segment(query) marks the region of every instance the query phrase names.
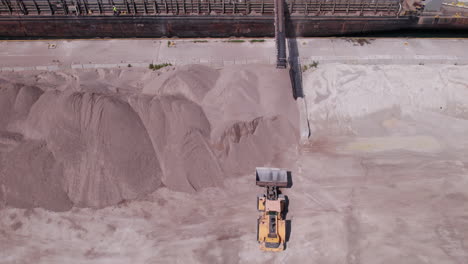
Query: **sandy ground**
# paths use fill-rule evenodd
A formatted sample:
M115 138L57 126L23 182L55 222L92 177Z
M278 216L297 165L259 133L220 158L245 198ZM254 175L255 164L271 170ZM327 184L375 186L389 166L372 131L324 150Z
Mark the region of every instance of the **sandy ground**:
M451 66L404 66L400 65L358 66L335 64L308 71L305 75L304 82L312 136L310 142L301 148L296 177L295 186L290 195L294 213L293 228L308 233L296 238L315 253L308 256L318 263L467 263L468 212L465 206L468 200L467 149L468 116L466 111L468 86L467 68Z
M256 241L256 195L264 190L255 186L253 173L224 180L224 187L206 188L195 193L175 192L164 187L143 198L100 209L75 208L66 212L56 213L40 209L3 208L0 213L0 263L276 263L367 263L374 264L407 263L468 263L468 185L467 166L468 138L467 103L468 79L466 66L357 66L329 64L307 71L304 75L304 86L312 135L308 142L298 147L293 146L281 155L281 164L274 162L260 165L287 166L292 171L293 187L285 191L290 200L288 217L291 221L291 232L286 251L279 253L266 253L259 251Z
M25 41L0 41L0 71L12 72L35 69L40 70L53 70L99 68L126 68L129 63L133 67L147 68L150 63L158 64L170 62L175 65L194 64L202 64L217 67L241 64L263 63L272 65L276 63L274 38L270 38L258 39L264 42L251 42L252 39L241 39L245 42L229 42L229 39L129 39L87 40L47 40ZM468 64L468 54L466 50L468 40L463 38L455 39L385 38L368 39L356 38L296 38L298 52L302 65L308 65L317 61L321 64L336 62L354 64L452 64L464 65Z

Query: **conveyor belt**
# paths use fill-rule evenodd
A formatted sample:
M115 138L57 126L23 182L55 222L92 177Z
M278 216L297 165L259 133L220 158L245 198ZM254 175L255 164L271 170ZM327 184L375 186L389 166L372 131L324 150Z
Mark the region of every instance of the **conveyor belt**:
M275 0L275 37L277 57L277 68L286 68L287 64L286 55L286 35L285 28L284 9L285 5L284 0Z

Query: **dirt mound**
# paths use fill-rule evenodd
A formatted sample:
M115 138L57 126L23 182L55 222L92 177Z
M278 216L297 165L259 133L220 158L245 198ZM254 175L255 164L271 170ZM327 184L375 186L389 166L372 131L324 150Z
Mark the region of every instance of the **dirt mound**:
M244 65L242 66L234 66L222 69L219 77L216 81L215 87L208 92L201 103L213 128L212 135L212 140L217 140L224 132L227 129L239 122L250 122L260 117L277 115L281 118L288 120L291 126L297 128L298 124L297 118L297 107L291 95L291 86L288 72L283 70L278 70L266 65Z
M175 190L186 191L197 190L204 187L219 185L222 173L218 165L218 161L210 149L208 141L210 133L211 127L201 107L193 102L184 97L180 96L166 96L158 97L142 96L134 97L130 99L131 104L141 117L151 139L154 148L159 157L162 165L163 175L163 183L168 187Z
M220 74L218 70L202 65L188 65L179 67L175 70L169 71L160 76L161 77L154 80L145 85L142 92L146 94L169 95L176 95L183 96L192 101L199 103L208 91L213 88Z
M155 190L160 184L161 173L158 160L152 147L151 142L141 121L129 104L112 96L98 94L77 92L69 94L62 92L48 92L35 104L28 121L28 134L32 137L45 140L49 148L64 166L65 187L71 200L77 205L102 207L106 205L118 203L124 199L133 199L140 195Z
M0 178L3 188L0 188L0 195L7 204L17 207L41 207L55 211L63 211L71 208L72 204L64 188L63 168L62 164L56 161L52 152L48 150L45 142L35 141L24 141L7 155L4 162L4 166L0 171L1 176Z
M0 80L0 130L5 130L9 124L26 118L32 105L34 104L43 92L42 90L36 87L26 86L23 85L10 83L4 80Z
M251 172L253 168L270 163L280 166L281 162L276 159L282 155L284 151L297 143L297 131L288 120L280 116L272 117L260 117L248 122L240 122L236 123L226 130L221 137L220 147L219 147L221 154L219 160L221 160L224 170L234 174L243 174Z
M126 72L102 71L95 73L74 71L63 74L74 82L72 88L54 88L38 83L40 89L11 84L7 82L1 83L0 98L2 114L0 122L0 130L4 130L0 147L2 198L8 205L24 207L42 207L54 210L65 210L72 205L86 207L102 207L143 196L162 186L178 191L190 192L213 186L221 186L225 177L251 172L254 168L281 159L282 152L298 142L297 110L291 94L288 72L274 69L269 66L255 66L233 67L217 70L203 66L186 66L161 72L153 72L154 76L150 76L147 71L141 73L142 80L148 82L134 84L129 80L121 80L134 88L143 85L143 89L126 89L124 94L113 86L108 88L105 84L106 78L118 76L124 78ZM95 90L91 81L87 79L83 86L80 82L84 77L97 76L99 85ZM50 85L53 80L43 79L42 83ZM127 76L134 78L139 75L133 72ZM18 124L12 129L11 122ZM49 76L41 72L40 76Z

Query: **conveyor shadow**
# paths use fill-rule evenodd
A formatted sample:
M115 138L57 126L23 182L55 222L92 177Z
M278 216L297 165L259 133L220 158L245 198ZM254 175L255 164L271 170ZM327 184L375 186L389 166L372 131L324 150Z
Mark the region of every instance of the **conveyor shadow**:
M303 91L302 80L302 70L299 57L299 53L295 30L292 22L290 18L291 14L286 3L285 3L285 23L287 39L288 53L288 58L290 69L290 77L293 91L293 95L295 99L304 97Z

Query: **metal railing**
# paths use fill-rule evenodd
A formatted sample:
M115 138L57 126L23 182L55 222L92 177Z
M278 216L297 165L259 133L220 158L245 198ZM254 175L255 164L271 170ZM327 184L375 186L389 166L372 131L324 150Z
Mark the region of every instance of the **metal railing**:
M87 16L114 15L113 6L117 8L117 15L126 16L169 16L192 15L263 15L272 16L274 12L274 4L273 0L190 0L76 0L0 0L0 15L6 16L11 15L19 16L23 15L64 16ZM298 1L292 0L286 0L290 15L318 16L359 15L368 15L395 16L400 8L398 0L365 0L359 1L351 0L347 1L343 0L302 0Z

